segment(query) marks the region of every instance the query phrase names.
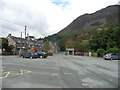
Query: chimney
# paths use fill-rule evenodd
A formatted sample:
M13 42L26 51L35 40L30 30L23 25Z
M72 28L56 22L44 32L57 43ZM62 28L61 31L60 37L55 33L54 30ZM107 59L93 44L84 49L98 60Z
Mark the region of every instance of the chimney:
M22 37L22 31L21 33L21 39Z
M8 36L11 36L11 34L8 34Z

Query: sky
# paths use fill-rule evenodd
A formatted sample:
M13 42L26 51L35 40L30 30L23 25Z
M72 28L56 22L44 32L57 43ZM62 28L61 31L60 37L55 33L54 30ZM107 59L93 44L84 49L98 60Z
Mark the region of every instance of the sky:
M8 34L10 34L17 37L20 37L22 31L22 37L26 36L25 35L25 27L23 26L27 26L26 30L29 35L30 36L34 36L37 38L41 38L54 34L58 32L64 28L68 25L75 19L79 16L88 13L93 13L97 11L110 5L113 5L118 4L119 0L0 0L0 28L1 34L0 32L0 37L7 37Z

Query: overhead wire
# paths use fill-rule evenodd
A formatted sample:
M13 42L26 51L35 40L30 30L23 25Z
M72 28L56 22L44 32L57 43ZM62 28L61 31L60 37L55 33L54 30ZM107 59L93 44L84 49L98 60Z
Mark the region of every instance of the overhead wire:
M25 25L20 24L10 20L2 18L0 18L2 20L12 23L18 25L23 26Z

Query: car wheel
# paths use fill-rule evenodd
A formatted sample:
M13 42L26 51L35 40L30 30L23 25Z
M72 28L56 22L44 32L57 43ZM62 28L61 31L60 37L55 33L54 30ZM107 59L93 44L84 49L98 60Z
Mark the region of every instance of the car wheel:
M111 60L113 60L112 56L110 59Z
M24 56L21 57L24 58Z
M40 58L43 58L43 56L40 56Z
M32 55L30 58L31 59L33 59Z

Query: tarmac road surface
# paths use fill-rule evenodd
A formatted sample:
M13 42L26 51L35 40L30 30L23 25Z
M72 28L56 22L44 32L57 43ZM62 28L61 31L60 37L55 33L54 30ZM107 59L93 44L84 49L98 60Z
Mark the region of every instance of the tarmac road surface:
M102 58L93 57L83 56L69 56L62 54L55 54L54 56L50 56L45 59L39 59L41 58L33 59L24 58L17 56L3 56L2 59L2 68L0 68L0 73L2 73L2 75L0 77L1 80L2 78L2 88L118 88L118 60L105 60Z

